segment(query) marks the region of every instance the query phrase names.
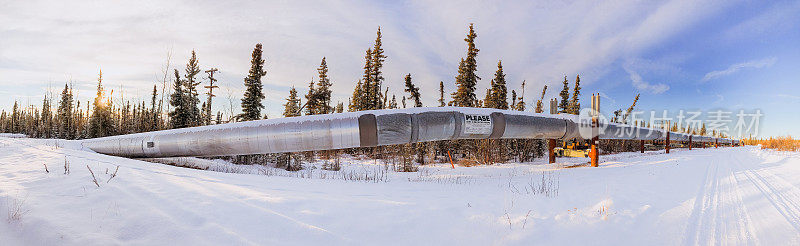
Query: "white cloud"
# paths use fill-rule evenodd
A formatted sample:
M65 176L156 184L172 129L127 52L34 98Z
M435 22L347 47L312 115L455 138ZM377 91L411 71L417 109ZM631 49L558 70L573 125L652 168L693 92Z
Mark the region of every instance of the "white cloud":
M346 102L361 72L364 51L371 46L378 24L383 28L385 50L388 57L384 73L391 93L402 94L402 77L409 72L422 89L425 105L435 104L439 81L444 81L448 93L454 90L453 80L459 60L465 53L464 37L468 23L475 23L478 34L480 93L488 86L498 60L502 59L510 89L518 88L523 79L528 81L527 97L535 96L543 84L558 84L566 73L571 80L580 72L583 84L588 85L607 72L615 61L633 57L724 9L729 1L708 1L674 0L663 3L611 1L536 2L532 1L436 1L380 2L347 0L333 1L177 1L145 0L127 3L100 1L15 1L2 4L0 22L0 90L24 90L13 93L39 96L42 92L18 87L41 88L50 83L57 87L71 76L79 86L82 101L92 96L97 72L102 67L108 88L125 88L127 97L146 98L160 74L168 50L174 50L173 68L182 69L192 49L197 50L201 67L218 67L220 86L234 96L242 95L242 80L249 67L250 53L255 43L263 42L268 73L264 81L267 107L271 116L277 116L289 87L296 86L302 94L308 82L316 77L316 68L323 56L327 57L334 93L334 100ZM661 93L670 87L662 84L649 85L636 74L634 85L643 90ZM220 96L214 106L221 110L230 106L224 96ZM0 98L0 108L13 102L13 97Z
M670 87L667 85L662 83L658 83L654 84L643 80L642 76L636 71L632 69L628 66L623 66L624 70L628 73L631 80L632 84L636 89L654 94L660 94L667 91Z
M768 58L757 60L753 60L745 62L734 64L728 67L727 69L708 72L701 80L701 82L707 82L714 79L735 73L742 69L749 68L759 68L768 67L774 64L777 60L777 58L773 57L772 58Z

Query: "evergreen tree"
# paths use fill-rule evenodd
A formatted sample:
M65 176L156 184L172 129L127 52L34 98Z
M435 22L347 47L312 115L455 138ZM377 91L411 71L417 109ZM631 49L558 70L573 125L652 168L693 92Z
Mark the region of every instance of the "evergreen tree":
M292 87L289 92L290 96L286 99L287 101L285 105L284 103L284 111L283 116L286 117L291 117L300 116L300 100L297 95L297 90L293 87Z
M261 80L266 74L264 67L264 61L262 58L262 44L258 43L252 53L251 60L251 67L248 75L244 80L244 82L246 89L244 96L241 100L241 105L243 113L238 116L238 118L244 121L256 120L260 118L261 114L261 110L264 106L261 101L265 98L262 90L263 86Z
M707 132L707 130L705 124L706 123L702 123L699 132L700 135L705 136Z
M514 105L514 110L519 110L516 108L517 102L517 95L515 90L512 90L512 105Z
M201 112L202 112L198 106L200 104L198 88L196 87L202 82L196 78L201 71L199 67L195 51L193 50L189 61L186 66L184 77L185 77L184 84L184 92L185 106L188 110L188 122L189 126L198 126L202 124Z
M444 96L444 88L443 81L440 81L439 89L440 95L440 97L438 101L439 103L439 107L443 107L446 106Z
M156 108L156 101L158 93L157 94L157 89L156 85L154 85L152 94L151 103L151 108L150 113L148 117L149 119L147 122L147 127L142 128L146 131L154 131L158 130L159 115L160 115Z
M41 115L41 123L40 125L42 130L41 131L40 136L45 138L49 138L53 137L51 134L53 130L53 121L52 123L53 118L51 110L50 102L50 98L45 95L43 102L42 110Z
M344 106L343 102L339 102L335 108L335 113L342 113L344 110Z
M108 136L114 134L114 125L111 113L112 104L110 99L105 98L105 93L102 84L102 71L100 71L98 81L97 92L95 97L91 116L89 124L89 136L93 138Z
M11 119L11 132L14 133L20 133L22 129L21 128L21 122L20 124L21 117L21 113L18 104L19 103L15 100L12 110Z
M373 90L373 86L372 69L373 69L372 62L372 55L373 53L371 47L366 51L365 58L365 64L363 68L364 69L362 78L363 82L360 87L361 93L359 96L360 100L357 111L375 109L374 105L377 105L378 98L377 97L377 90Z
M369 109L381 109L385 107L388 99L388 95L382 94L381 91L382 83L384 79L382 72L383 63L387 57L384 53L382 46L382 36L380 27L378 27L376 40L372 49L371 60L371 66L370 70L371 74L371 92L372 98L371 98L374 102ZM384 100L384 103L379 103Z
M169 112L170 122L173 129L180 128L184 128L189 126L189 120L188 111L185 107L186 96L184 92L183 80L181 78L178 70L174 68L174 74L175 80L173 84L173 92L170 96L170 104L173 108L173 111Z
M306 115L314 115L318 114L318 110L319 104L318 97L316 97L316 90L314 86L314 82L313 80L309 82L309 88L308 92L305 96L306 100L306 104L305 107Z
M350 112L354 112L363 110L363 96L364 96L362 80L358 80L358 81L354 89L354 91L348 107L348 111Z
M477 103L477 99L475 93L477 82L481 78L476 75L477 67L477 63L476 59L479 49L476 48L475 43L475 39L477 36L474 30L473 24L470 24L468 36L463 40L466 41L468 46L467 54L466 58L462 58L459 65L458 75L456 77L456 83L458 87L457 91L452 94L453 98L453 105L461 107L475 107Z
M422 107L421 97L420 95L419 88L415 86L412 82L411 74L410 73L405 76L405 92L409 92L410 93L410 97L414 102L414 107Z
M559 113L569 113L571 112L569 104L570 95L569 90L569 86L568 81L566 75L564 78L562 91L560 93L561 100L558 105L559 110L560 109Z
M316 103L315 108L315 114L325 114L332 113L333 109L331 106L331 95L332 93L331 88L332 84L327 74L328 70L325 56L323 57L320 66L317 70L319 79L317 83L317 87L314 93Z
M580 86L580 78L578 74L575 81L575 85L573 89L574 90L572 96L570 103L570 113L573 114L578 115L580 112L581 105L580 104L579 99L581 87Z
M501 61L498 61L498 69L495 74L495 76L492 80L488 98L485 102L485 107L490 108L504 109L508 109L507 94L507 90L505 78ZM514 105L514 103L511 104Z
M57 113L59 122L58 125L59 138L66 139L74 139L75 135L75 131L73 123L73 117L72 113L73 109L73 98L72 91L66 83L65 86L61 94L61 98L57 109Z
M397 109L398 107L396 97L396 95L392 95L392 98L389 104L388 108L391 109ZM405 109L405 104L404 107Z

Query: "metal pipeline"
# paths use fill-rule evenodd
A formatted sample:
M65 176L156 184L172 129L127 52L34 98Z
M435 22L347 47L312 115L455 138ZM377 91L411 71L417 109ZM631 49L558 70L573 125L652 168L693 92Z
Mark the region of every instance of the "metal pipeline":
M552 115L518 111L478 108L441 107L366 111L260 120L122 135L82 140L82 145L96 152L111 155L133 157L221 156L310 151L368 147L443 140L468 139L590 139L592 132L584 120L574 115ZM599 133L601 139L629 139L650 140L663 139L666 134L664 130L609 123L602 123L606 130ZM688 140L688 134L671 133L671 138L677 141ZM695 136L695 140L714 141L710 138Z

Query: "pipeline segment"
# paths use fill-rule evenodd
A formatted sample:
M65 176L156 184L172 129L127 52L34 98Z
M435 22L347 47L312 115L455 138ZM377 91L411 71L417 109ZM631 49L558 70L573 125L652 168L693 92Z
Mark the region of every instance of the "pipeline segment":
M465 139L590 139L593 132L586 121L574 115L555 115L496 109L449 107L436 107L366 111L260 120L122 135L82 140L82 145L98 153L129 157L221 156L311 151L380 146L431 141ZM662 130L611 123L602 123L598 135L602 139L656 140L665 138L666 132ZM688 134L671 133L672 141L688 141ZM714 142L713 138L694 136L695 141Z

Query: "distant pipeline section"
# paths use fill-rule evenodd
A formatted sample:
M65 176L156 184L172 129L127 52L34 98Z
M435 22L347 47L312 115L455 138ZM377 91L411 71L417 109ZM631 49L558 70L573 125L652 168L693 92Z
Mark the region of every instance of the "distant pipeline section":
M390 145L443 140L470 139L590 139L593 135L603 139L657 140L666 138L665 130L610 123L603 123L592 129L590 120L573 115L555 115L495 109L448 107L436 107L364 111L322 115L315 115L232 123L113 136L83 140L81 145L96 152L115 156L138 157L223 156L327 150ZM717 142L730 145L734 140L697 136L692 136L692 142ZM674 141L688 141L690 135L670 132L670 138Z

